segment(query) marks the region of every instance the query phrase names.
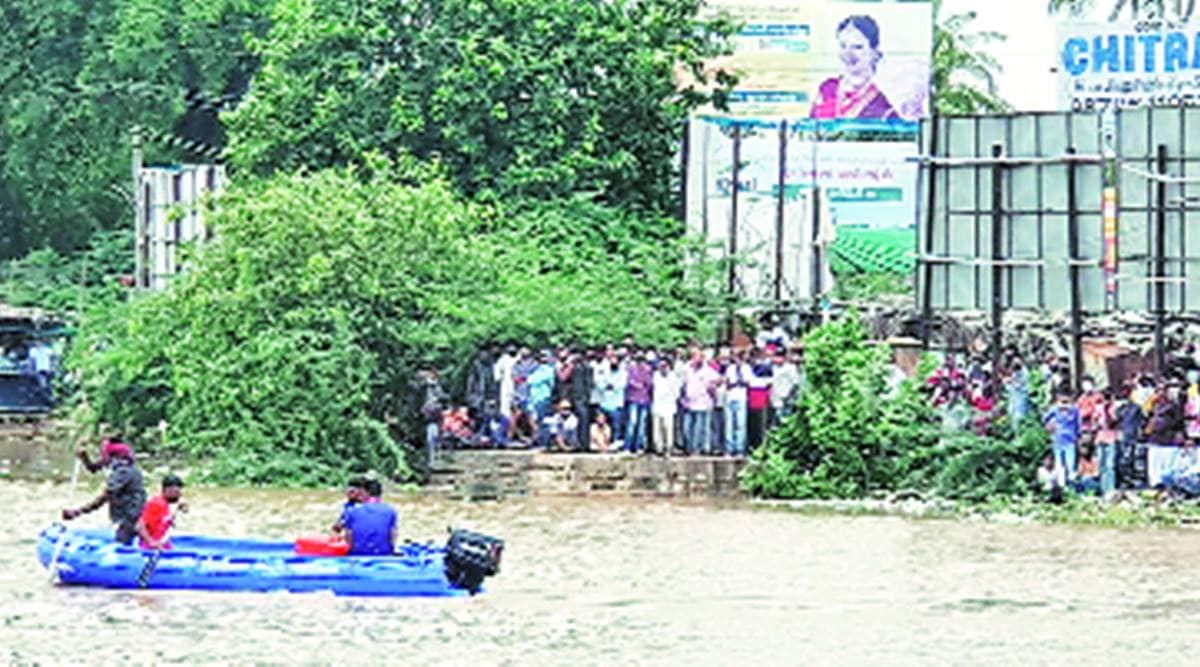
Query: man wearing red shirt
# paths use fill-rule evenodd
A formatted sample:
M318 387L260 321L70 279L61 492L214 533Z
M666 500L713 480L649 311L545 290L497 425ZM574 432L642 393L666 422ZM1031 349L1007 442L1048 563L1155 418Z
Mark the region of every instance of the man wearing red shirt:
M186 504L181 502L183 482L178 476L172 474L165 477L162 483L162 492L149 500L145 505L137 525L140 545L143 549L170 549L171 545L167 539L167 534L174 521L174 515L170 506L177 503L179 511L186 511Z
M1082 394L1078 399L1076 404L1079 410L1083 433L1093 436L1103 423L1104 412L1103 414L1104 399L1103 394L1096 388L1093 379L1085 376L1081 382Z

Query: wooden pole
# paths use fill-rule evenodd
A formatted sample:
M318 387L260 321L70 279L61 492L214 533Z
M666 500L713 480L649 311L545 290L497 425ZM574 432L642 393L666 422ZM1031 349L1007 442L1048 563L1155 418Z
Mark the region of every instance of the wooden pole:
M147 222L144 215L145 206L143 189L141 185L141 173L143 165L142 139L140 129L134 128L131 133L132 165L132 181L134 193L135 211L135 286L139 288L149 287L146 280L147 271L146 262L146 228Z
M1157 200L1156 205L1154 244L1154 305L1155 319L1154 338L1156 375L1161 379L1166 371L1164 337L1166 307L1165 284L1165 253L1166 211L1167 207L1166 196L1167 185L1165 179L1159 179L1156 185ZM1160 143L1157 147L1157 171L1164 178L1167 172L1167 146Z
M775 261L774 294L775 308L779 308L782 301L782 294L784 251L784 226L786 191L787 141L787 120L780 122L779 137L778 182L776 221L775 230Z
M1083 371L1082 332L1082 304L1080 280L1080 268L1077 263L1079 259L1079 236L1076 163L1070 160L1067 165L1068 245L1070 293L1071 322L1070 324L1072 363L1071 373L1072 381L1072 388L1077 394L1080 390ZM1075 147L1069 147L1066 154L1073 156L1076 152Z
M935 235L936 182L936 160L938 148L938 119L935 112L930 121L930 160L926 166L928 177L926 224L924 243L924 257L932 257L934 251ZM921 269L923 282L922 287L922 317L921 328L923 349L929 349L932 337L933 317L933 283L934 265L926 259L918 259ZM923 255L918 251L918 256Z
M992 202L991 251L993 262L991 269L992 295L991 302L992 348L992 362L993 374L998 373L1002 360L1002 350L1003 338L1002 334L1003 292L1002 288L1003 268L1000 262L1003 258L1002 233L1003 211L1003 166L998 162L1004 150L1001 144L995 143L992 147L992 156L996 161L992 166Z

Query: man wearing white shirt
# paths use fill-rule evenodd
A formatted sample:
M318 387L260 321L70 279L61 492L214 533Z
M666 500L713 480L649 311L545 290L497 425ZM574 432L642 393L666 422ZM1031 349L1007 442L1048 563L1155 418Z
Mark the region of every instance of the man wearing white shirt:
M772 426L776 425L784 418L790 415L796 402L800 380L800 371L796 362L782 351L778 351L774 356L775 366L770 398L772 410Z
M515 346L509 344L501 356L496 360L493 371L499 390L499 412L507 418L511 419L515 387L514 385L513 368L516 361Z
M38 339L29 351L29 359L31 371L38 384L39 390L46 403L53 403L53 398L51 387L51 380L54 370L54 357L52 349L45 340Z
M674 422L674 431L677 442L682 448L685 444L685 438L684 419L686 408L682 387L683 380L688 364L690 358L687 350L683 347L677 347L675 351L675 356L672 369L675 375L680 379L681 387Z
M601 390L601 396L600 407L606 414L613 432L613 442L623 442L625 435L624 425L625 398L627 379L627 374L621 364L617 354L613 352L608 355L595 378L595 383Z
M589 400L589 407L593 415L597 413L601 410L600 406L603 395L603 387L599 384L599 380L605 372L604 363L605 354L603 350L599 349L593 349L589 355L588 360L591 371L592 379L591 390Z
M766 324L758 333L755 340L756 346L760 349L766 349L769 345L777 351L785 349L790 343L790 339L787 333L777 321L772 323L768 320Z
M675 445L675 418L682 387L682 379L674 370L668 360L664 358L660 359L653 377L652 420L652 440L660 455L669 457Z

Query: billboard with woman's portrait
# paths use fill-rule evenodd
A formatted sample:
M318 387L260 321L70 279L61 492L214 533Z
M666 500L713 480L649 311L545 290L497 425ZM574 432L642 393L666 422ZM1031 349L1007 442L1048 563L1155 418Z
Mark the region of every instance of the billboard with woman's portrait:
M725 13L741 26L732 55L710 62L708 70L721 69L738 74L740 80L731 97L731 113L741 116L801 116L810 118L897 121L916 121L928 115L930 59L932 40L932 4L923 0L799 0L710 0L706 11L713 15Z
M688 129L686 214L690 231L712 243L714 258L736 253L748 261L735 271L735 289L755 300L806 299L828 290L832 279L827 266L831 254L838 254L839 229L854 230L855 243L894 246L916 227L918 122L930 114L930 67L933 33L932 3L926 0L708 0L706 11L714 17L723 13L740 26L732 55L706 63L708 81L721 69L739 76L726 110L706 109L693 115ZM870 247L851 260L874 255Z

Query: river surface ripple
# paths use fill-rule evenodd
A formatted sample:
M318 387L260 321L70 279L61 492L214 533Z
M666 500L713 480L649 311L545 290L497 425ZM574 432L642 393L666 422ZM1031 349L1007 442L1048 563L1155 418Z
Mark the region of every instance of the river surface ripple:
M69 491L66 484L0 481L0 505L8 509L0 534L0 663L80 664L183 663L335 664L364 659L399 665L431 660L453 665L802 664L1194 664L1200 645L1200 590L1197 579L1200 533L1187 530L1122 530L861 517L817 517L751 509L744 505L690 504L657 500L533 499L478 505L423 498L396 499L405 537L443 540L447 525L471 527L507 539L502 573L489 581L489 591L473 599L336 598L328 594L240 594L197 592L124 592L51 586L34 556L35 534L59 512ZM187 489L192 511L182 519L181 532L284 538L321 530L334 519L340 499L336 491ZM100 488L93 478L77 492L74 505ZM101 526L104 517L98 512L77 522Z

